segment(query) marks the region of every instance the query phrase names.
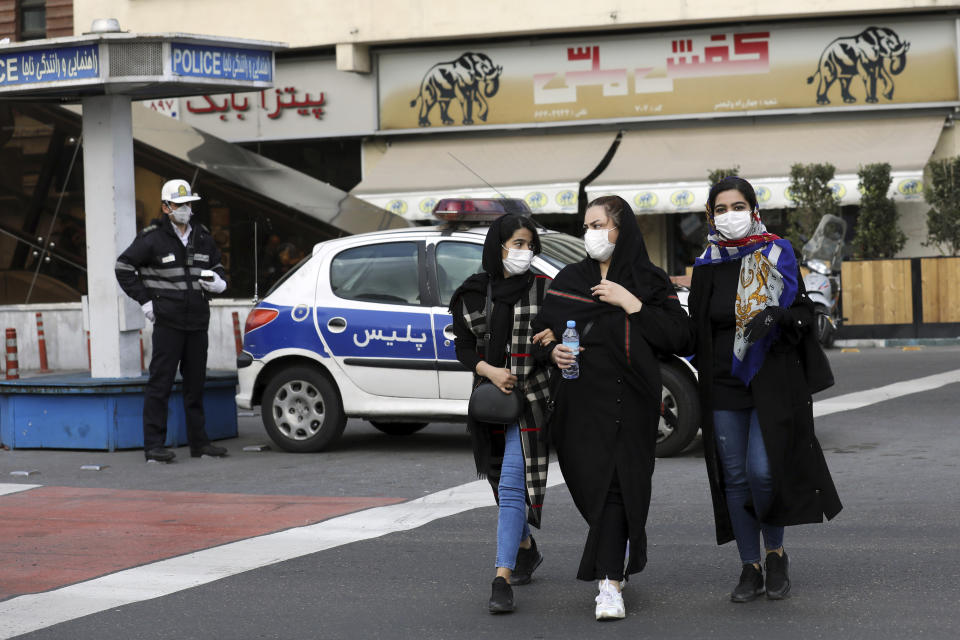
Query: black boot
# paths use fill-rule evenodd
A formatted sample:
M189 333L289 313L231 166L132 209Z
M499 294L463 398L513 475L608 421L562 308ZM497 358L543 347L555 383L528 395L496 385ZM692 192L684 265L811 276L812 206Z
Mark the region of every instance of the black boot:
M766 593L768 599L777 600L782 599L790 592L791 584L788 575L789 560L785 550L781 556L774 552L768 553L765 560L766 575Z
M511 612L515 609L511 585L502 577L496 577L492 584L492 593L489 602L489 611L494 614Z
M511 585L524 585L530 583L532 578L532 574L543 561L543 557L538 550L536 543L531 534L530 539L531 546L527 549L519 548L516 559L515 568L511 575Z
M731 594L730 599L736 603L742 603L749 602L755 599L760 595L764 593L764 583L762 570L749 563L743 565L741 576L738 584Z

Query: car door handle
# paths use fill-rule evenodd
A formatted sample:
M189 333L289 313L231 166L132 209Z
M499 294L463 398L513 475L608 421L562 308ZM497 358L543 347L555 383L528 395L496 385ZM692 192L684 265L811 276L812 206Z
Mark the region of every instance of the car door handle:
M345 319L341 317L333 317L328 321L327 326L328 330L334 333L339 333L344 331L347 327L347 323Z
M446 339L451 340L455 340L455 335L453 332L453 325L448 323L443 329L443 334Z

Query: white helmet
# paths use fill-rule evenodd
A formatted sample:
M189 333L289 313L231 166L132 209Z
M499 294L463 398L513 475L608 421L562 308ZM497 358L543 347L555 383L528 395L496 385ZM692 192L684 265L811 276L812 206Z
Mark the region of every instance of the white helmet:
M165 202L182 203L200 200L201 198L192 192L189 183L181 179L175 179L166 182L162 187L161 192L161 200Z

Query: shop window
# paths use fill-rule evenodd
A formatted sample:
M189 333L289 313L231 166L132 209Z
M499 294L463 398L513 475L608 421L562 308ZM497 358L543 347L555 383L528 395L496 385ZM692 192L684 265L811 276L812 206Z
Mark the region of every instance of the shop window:
M22 40L41 39L46 37L46 0L20 0L19 7L19 28L18 39Z

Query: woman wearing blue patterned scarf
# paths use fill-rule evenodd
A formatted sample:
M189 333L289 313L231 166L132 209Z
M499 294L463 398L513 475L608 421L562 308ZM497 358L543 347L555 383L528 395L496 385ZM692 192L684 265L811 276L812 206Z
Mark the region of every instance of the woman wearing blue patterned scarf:
M689 309L696 339L695 364L698 370L704 449L713 500L718 544L736 540L742 566L740 580L730 597L733 602L748 602L765 593L769 599L781 599L789 593L788 558L783 548L784 526L832 519L842 508L813 427L812 402L800 346L812 336L813 306L807 298L791 243L768 232L762 222L754 189L748 181L730 175L712 187L707 201L708 245L693 267ZM765 551L766 580L761 567L761 537Z

